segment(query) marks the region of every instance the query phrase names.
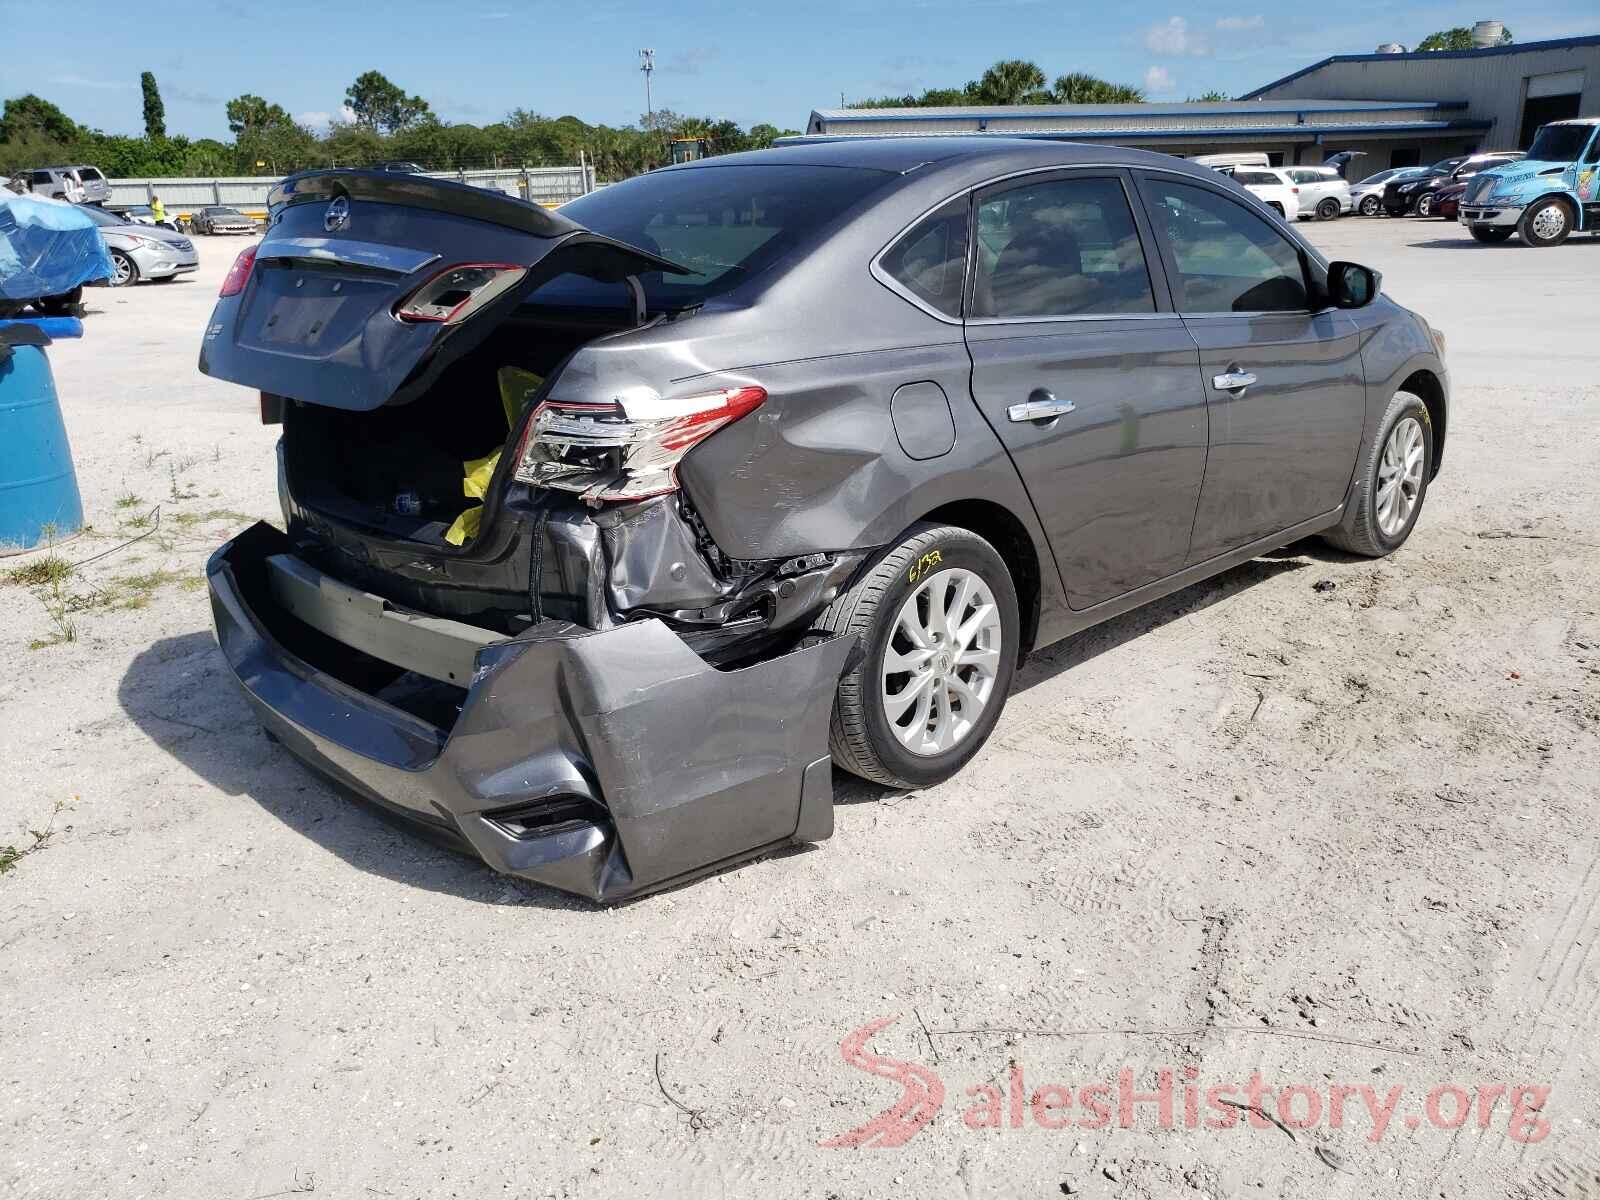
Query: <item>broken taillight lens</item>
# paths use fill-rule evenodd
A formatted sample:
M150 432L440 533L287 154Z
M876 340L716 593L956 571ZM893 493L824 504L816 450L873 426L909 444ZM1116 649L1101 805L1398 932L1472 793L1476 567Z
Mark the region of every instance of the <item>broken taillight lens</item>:
M526 268L511 264L460 264L445 269L428 280L397 305L395 315L403 322L454 324L467 318L518 284L526 274Z
M239 294L243 289L253 268L257 253L257 245L251 245L240 252L228 271L219 290L219 297L229 297Z
M663 398L647 387L605 402L545 400L531 413L519 452L515 479L532 485L577 493L591 501L635 500L676 490L676 467L688 451L711 434L759 407L768 396L762 387L751 385L676 398Z

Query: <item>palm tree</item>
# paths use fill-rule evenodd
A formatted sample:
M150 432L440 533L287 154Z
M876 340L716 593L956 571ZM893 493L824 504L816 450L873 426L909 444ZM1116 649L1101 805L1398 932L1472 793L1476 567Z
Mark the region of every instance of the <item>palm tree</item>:
M1054 82L1053 93L1056 100L1063 103L1090 104L1135 103L1144 102L1145 96L1143 90L1133 86L1115 84L1085 73L1075 72L1058 77Z
M1032 93L1044 88L1047 79L1037 64L1024 60L1001 60L986 70L974 89L978 103L997 105L1013 105L1021 103Z

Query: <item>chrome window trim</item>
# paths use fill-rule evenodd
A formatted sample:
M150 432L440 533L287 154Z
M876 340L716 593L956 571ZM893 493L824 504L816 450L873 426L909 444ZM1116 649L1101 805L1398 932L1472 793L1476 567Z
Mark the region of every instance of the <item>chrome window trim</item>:
M952 317L935 309L902 285L882 265L882 260L901 239L925 219L957 199L1011 180L1034 175L1072 171L1126 171L1133 175L1137 197L1142 204L1144 197L1137 195L1137 173L1142 172L1169 175L1205 188L1209 181L1190 172L1158 165L1135 165L1099 162L1046 165L1019 170L972 184L946 196L921 212L894 234L869 262L869 273L882 285L940 323L950 326L1053 323L1093 320L1097 321L1199 316L1226 317L1269 315L1319 315L1332 309L1261 312L1187 314L1177 311L1124 314L1072 314L1055 317L981 318ZM1291 241L1325 269L1329 263L1317 250L1285 226L1283 231ZM1241 185L1244 195L1260 209L1257 215L1282 224L1273 211ZM1240 198L1218 189L1216 193L1237 203ZM973 220L969 217L969 237L975 237ZM963 278L963 296L968 281Z

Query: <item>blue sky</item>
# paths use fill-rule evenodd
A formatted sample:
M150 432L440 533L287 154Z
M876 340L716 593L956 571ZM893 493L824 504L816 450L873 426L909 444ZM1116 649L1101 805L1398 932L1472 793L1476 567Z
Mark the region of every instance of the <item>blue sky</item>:
M1077 69L1146 87L1152 99L1180 99L1212 88L1238 94L1333 53L1368 52L1387 39L1411 45L1431 31L1498 14L1511 24L1519 42L1600 32L1600 17L1591 0L1547 0L1535 17L1510 5L1343 0L1335 5L1226 3L1066 6L1052 0L809 0L781 5L717 0L583 0L573 3L514 4L509 0L367 3L362 0L197 0L109 5L95 0L0 0L0 97L37 91L86 124L112 132L142 132L138 74L153 69L165 99L169 133L225 137L224 101L245 91L263 95L314 126L339 115L345 88L358 73L373 68L428 99L443 119L485 124L516 107L616 124L635 121L645 108L637 48L655 48L654 106L800 129L811 109L853 98L965 83L999 57L1033 58L1051 77Z

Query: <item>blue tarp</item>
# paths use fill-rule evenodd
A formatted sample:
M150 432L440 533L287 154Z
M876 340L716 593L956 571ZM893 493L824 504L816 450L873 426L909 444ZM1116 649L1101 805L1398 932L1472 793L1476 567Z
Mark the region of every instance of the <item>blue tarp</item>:
M88 215L72 204L30 195L19 196L0 189L0 301L22 302L65 294L81 284L109 278L114 271L98 227Z

